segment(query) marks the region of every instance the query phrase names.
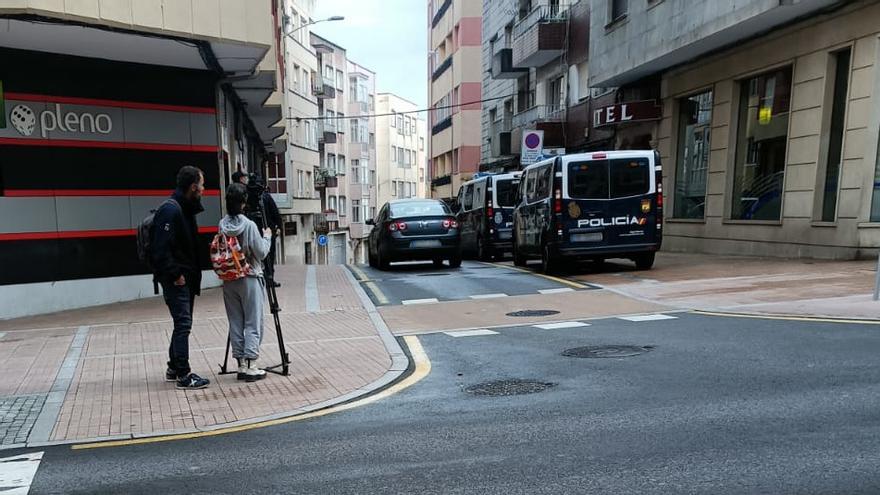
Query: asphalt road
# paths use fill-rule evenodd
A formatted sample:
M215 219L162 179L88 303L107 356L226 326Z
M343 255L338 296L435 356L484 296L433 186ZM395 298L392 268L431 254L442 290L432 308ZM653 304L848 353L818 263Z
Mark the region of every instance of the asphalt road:
M513 268L472 261L464 261L460 268L453 269L446 265L442 268L434 268L431 263L407 263L393 264L387 272L367 266L358 266L355 274L359 271L367 278L361 281L367 293L376 305L395 305L434 299L439 302L470 299L485 296L511 296L539 294L543 291L578 290L588 290L594 288L586 284L561 282L550 277L544 277L539 274Z
M635 322L616 319L597 320L587 327L546 330L531 327L509 328L487 336L463 337L435 334L420 338L433 367L430 374L412 387L375 404L311 420L210 438L85 451L59 447L47 449L30 493L249 493L346 494L350 493L509 494L610 493L618 494L723 493L867 494L880 492L880 326L748 319L679 314L677 319ZM477 396L466 389L492 380L532 380L553 385L542 392L499 397ZM561 356L567 348L606 345L646 346L649 352L626 358L582 359Z

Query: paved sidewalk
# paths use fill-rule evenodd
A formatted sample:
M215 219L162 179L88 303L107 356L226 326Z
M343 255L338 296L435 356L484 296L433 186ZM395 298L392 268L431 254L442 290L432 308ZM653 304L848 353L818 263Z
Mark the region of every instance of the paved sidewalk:
M570 273L571 278L600 285L623 294L644 300L675 307L702 310L868 319L880 319L880 302L872 301L876 261L837 261L801 260L672 253L659 253L654 269L647 271L638 271L628 262L613 260L602 267L587 263Z
M375 328L369 313L343 266L280 266L277 275L282 285L278 292L285 343L292 361L290 377L271 374L265 380L250 384L237 381L234 375L218 375L225 348L227 329L221 289L210 289L198 298L190 343L192 370L212 380L211 387L198 391L181 391L163 379L172 324L163 301L159 298L0 322L0 398L0 443L6 446L45 441L76 441L109 437L125 438L210 429L257 418L300 412L333 399L363 394L373 385L379 386L401 373L399 348L385 329ZM268 314L260 364L267 367L280 361L273 319ZM307 299L318 303L309 312Z

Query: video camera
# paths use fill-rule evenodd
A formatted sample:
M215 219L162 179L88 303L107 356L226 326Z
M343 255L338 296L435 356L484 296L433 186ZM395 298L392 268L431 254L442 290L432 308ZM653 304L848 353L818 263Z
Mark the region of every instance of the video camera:
M262 198L265 191L265 187L260 177L253 173L248 176L247 193L247 199L245 215L257 224L261 230L265 225L264 219L265 215Z

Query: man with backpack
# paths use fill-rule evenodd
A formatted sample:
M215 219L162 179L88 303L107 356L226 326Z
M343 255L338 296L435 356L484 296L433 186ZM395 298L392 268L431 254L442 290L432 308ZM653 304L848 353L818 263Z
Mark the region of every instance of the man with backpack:
M189 361L189 337L192 326L194 298L200 294L201 273L196 215L204 211L200 201L204 190L204 174L199 168L184 165L178 172L176 191L155 212L151 229L149 256L155 279L162 287L163 296L172 318L174 327L169 348L169 357L166 381L175 381L178 389L199 389L207 387L210 381L191 372Z

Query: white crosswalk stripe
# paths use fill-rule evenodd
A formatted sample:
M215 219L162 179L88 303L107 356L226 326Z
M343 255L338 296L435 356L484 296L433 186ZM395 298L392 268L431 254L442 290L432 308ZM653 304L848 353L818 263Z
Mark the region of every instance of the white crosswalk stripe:
M470 298L473 299L486 299L495 298L508 297L508 295L503 293L496 293L492 294L485 294L471 295Z
M544 289L537 291L541 294L552 294L563 293L572 292L575 290L572 288L556 288L554 289Z
M668 315L660 314L655 314L651 315L630 316L626 317L619 317L619 319L634 322L657 321L666 320L677 319L677 317Z
M496 335L499 333L497 332L486 329L479 329L475 330L446 332L443 333L452 337L470 337L477 336Z
M411 305L424 304L437 303L439 302L437 298L429 298L427 299L402 300L401 303L404 305Z
M559 329L574 328L578 328L591 326L590 324L581 322L562 322L560 323L554 323L548 324L534 325L535 329L536 328L547 330Z
M4 495L27 495L38 469L43 456L43 452L36 452L27 454L0 459L0 492Z

